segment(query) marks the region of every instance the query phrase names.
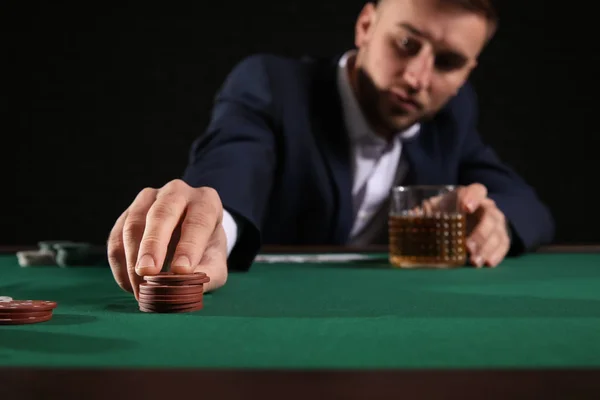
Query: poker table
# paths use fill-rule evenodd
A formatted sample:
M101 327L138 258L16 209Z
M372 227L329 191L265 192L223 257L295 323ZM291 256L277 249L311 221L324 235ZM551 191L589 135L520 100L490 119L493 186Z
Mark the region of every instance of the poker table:
M386 395L407 398L456 395L461 398L514 398L515 394L534 396L592 398L600 388L600 247L552 247L520 257L507 259L495 269L466 267L448 270L419 269L405 270L390 268L384 249L370 249L361 261L256 262L248 272L232 272L225 287L204 296L204 309L193 313L157 314L140 312L133 296L117 287L107 266L43 267L19 267L14 252L5 249L0 256L0 294L19 299L54 300L58 305L50 322L28 325L0 326L0 399L42 398L187 397L239 398L248 397L302 398L313 397L377 398ZM349 249L301 249L271 248L263 254L347 254Z

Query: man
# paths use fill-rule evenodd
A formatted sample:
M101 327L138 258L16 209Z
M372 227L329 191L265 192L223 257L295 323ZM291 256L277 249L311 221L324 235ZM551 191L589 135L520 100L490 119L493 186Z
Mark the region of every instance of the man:
M393 184L459 184L461 206L467 211L470 224L468 246L471 262L477 266L496 266L508 255L518 255L552 239L554 229L552 217L531 188L484 145L476 130L477 115L475 94L466 79L477 64L478 56L494 34L497 24L495 13L488 0L384 0L376 4L367 4L359 15L355 29L355 49L331 60L291 60L269 55L250 56L235 67L218 93L208 130L193 144L190 160L182 180L175 180L158 189L144 189L116 222L107 245L114 278L123 289L137 294L140 276L157 274L167 259L173 272L205 271L212 279L206 290L214 290L226 284L228 269L248 269L261 244L351 244L386 243L386 200Z

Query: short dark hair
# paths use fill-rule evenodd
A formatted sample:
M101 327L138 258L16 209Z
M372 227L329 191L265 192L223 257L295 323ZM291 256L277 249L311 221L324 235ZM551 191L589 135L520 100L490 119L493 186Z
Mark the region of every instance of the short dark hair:
M494 35L497 29L499 18L496 8L492 0L438 0L445 6L455 6L480 15L486 18L489 24L490 28L488 31L488 39ZM375 0L375 4L379 4L385 0Z

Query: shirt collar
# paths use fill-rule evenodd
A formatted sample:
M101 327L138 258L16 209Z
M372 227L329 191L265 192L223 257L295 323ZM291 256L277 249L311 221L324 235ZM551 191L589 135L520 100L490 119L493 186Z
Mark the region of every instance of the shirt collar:
M345 125L348 133L353 142L363 142L385 146L387 144L385 140L376 134L367 122L354 94L349 80L347 66L349 59L357 53L354 49L345 53L340 59L338 63L337 78L338 88L340 95ZM420 129L420 124L416 123L405 130L397 133L396 138L405 139L412 137L418 133Z

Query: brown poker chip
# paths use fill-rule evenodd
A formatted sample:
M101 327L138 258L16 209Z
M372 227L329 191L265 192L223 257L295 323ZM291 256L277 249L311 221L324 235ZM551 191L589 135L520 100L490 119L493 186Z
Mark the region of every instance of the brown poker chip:
M156 303L145 301L139 301L139 305L144 307L164 310L174 309L172 310L181 309L187 309L192 307L196 305L203 304L202 300L190 303L182 303L178 304L168 303Z
M140 293L139 298L148 300L152 301L171 300L198 300L196 299L203 300L203 293L197 293L178 295L157 295L151 294L151 295Z
M203 302L198 302L200 303L195 303L183 306L182 305L171 307L158 307L154 305L150 305L142 303L140 303L139 307L140 311L150 313L181 313L199 311L203 309Z
M165 284L174 284L177 282L185 282L186 284L190 284L190 282L194 282L207 283L210 281L209 277L204 273L200 272L189 274L175 274L171 272L161 272L159 275L144 276L145 281L149 282Z
M0 312L27 312L50 311L57 307L57 303L53 301L35 300L14 300L7 302L0 302Z
M142 283L139 288L141 293L148 295L177 295L198 294L203 293L204 290L203 285L177 285L173 286L165 285L151 285L147 283Z
M147 281L142 283L143 284L149 286L162 286L166 285L174 287L179 286L202 286L210 280L207 279L193 279L195 280L183 281L160 282Z
M47 311L47 314L42 316L33 316L27 317L16 314L16 315L10 318L0 317L0 325L13 325L32 324L44 322L49 321L52 317L52 313Z
M33 317L43 317L48 315L51 314L51 311L36 311L32 312L24 311L26 312L20 311L16 311L4 312L0 311L0 319L26 318Z
M203 304L204 284L210 281L209 277L204 273L199 272L191 274L176 274L169 272L163 272L157 275L143 277L146 282L140 283L138 300L140 311L149 313L153 312L162 313L177 313L197 311L203 308Z
M139 298L139 302L149 303L154 304L188 304L202 301L203 299L202 295L180 296L156 297L140 295Z

